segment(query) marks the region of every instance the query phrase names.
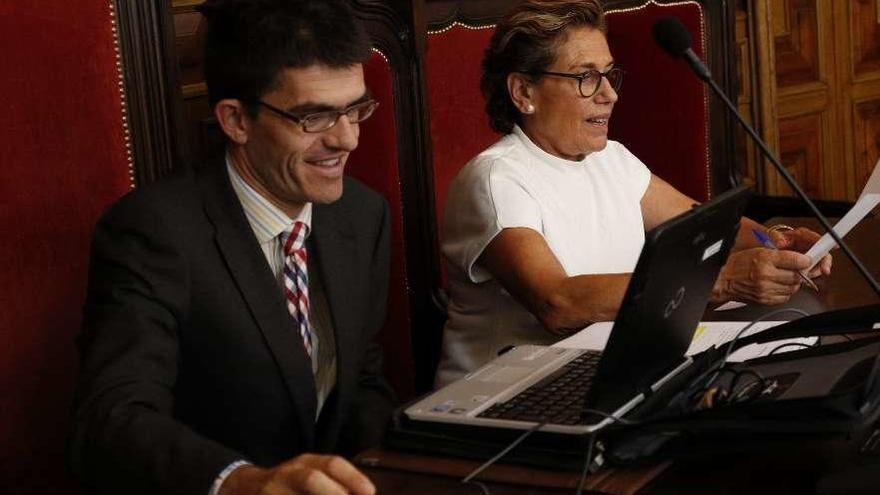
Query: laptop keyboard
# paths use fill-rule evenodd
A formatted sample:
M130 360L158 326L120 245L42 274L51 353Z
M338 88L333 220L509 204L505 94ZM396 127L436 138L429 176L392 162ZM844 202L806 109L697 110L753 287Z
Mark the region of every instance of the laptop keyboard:
M586 424L588 418L582 418L585 396L591 384L602 352L587 351L559 369L505 402L498 402L479 414L478 417L569 425Z

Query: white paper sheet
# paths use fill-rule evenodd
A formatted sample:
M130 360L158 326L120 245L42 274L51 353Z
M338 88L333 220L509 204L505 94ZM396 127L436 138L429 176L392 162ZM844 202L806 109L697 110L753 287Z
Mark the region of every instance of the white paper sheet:
M740 330L750 322L722 322L712 321L699 324L687 354L692 355L703 351L713 346L719 347L732 340ZM613 322L598 322L589 326L568 338L554 344L555 347L576 348L599 350L603 350L610 335ZM765 344L752 344L736 351L730 356L729 361L739 362L756 357L768 355L776 348L778 353L802 348L806 345L812 345L817 341L817 337L780 340ZM785 322L781 321L764 321L757 323L743 335L750 335ZM783 348L779 348L784 344L792 344Z
M715 308L714 311L726 311L740 308L746 306L747 304L739 301L731 300Z
M859 198L852 208L843 216L833 228L837 235L842 238L880 203L880 161L878 161ZM811 267L802 273L808 273L836 244L830 234L826 232L806 253L811 259Z

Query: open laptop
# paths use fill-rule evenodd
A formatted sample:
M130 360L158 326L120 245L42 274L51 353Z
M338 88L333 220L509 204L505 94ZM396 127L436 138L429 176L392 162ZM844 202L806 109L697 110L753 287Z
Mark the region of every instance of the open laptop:
M650 394L692 364L685 355L705 308L714 282L734 243L740 219L750 196L749 189L744 186L731 190L656 227L649 231L604 352L531 345L515 347L479 369L407 407L404 412L410 423L479 426L508 429L530 429L543 422L542 431L566 434L583 434L603 427L613 420L605 416L589 413L585 410L601 411L618 418L627 414Z

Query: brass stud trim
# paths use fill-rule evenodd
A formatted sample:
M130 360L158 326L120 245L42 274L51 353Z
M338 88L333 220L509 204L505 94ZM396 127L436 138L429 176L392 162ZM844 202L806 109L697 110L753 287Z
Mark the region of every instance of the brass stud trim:
M123 138L126 151L126 156L130 188L133 189L136 187L136 179L131 138L130 124L129 122L124 80L124 70L119 37L119 31L117 25L117 16L114 1L109 1L109 9L111 30L113 37L115 60L115 64L117 72L117 86L120 98L121 118L123 129Z

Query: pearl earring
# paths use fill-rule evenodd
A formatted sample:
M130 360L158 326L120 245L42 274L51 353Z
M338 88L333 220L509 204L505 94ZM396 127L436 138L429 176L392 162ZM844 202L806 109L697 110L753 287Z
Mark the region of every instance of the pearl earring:
M528 104L526 107L525 112L529 114L533 113L535 111L535 107L531 104Z

